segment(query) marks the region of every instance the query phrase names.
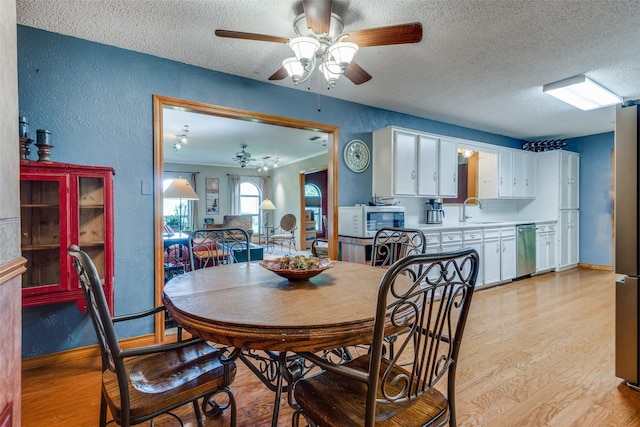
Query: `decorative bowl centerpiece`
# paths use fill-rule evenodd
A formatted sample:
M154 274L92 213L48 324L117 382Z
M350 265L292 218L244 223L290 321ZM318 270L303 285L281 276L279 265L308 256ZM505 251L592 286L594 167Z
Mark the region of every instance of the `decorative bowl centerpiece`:
M260 262L261 266L290 281L304 281L309 279L332 267L334 263L329 259L321 259L311 256L298 255L294 256L286 256L270 260L264 260Z

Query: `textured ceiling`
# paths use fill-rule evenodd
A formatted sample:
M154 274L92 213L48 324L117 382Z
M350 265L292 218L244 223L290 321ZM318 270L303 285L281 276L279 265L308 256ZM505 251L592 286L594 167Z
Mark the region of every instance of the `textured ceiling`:
M640 99L640 44L636 30L640 23L639 1L602 0L335 0L333 10L343 18L345 31L420 21L424 29L423 40L417 44L361 48L356 57L356 62L374 77L371 81L358 86L342 78L328 96L521 139L558 138L588 135L614 130L615 111L613 107L587 112L566 105L542 92L542 85L583 73L628 100ZM219 38L214 35L215 29L252 32L290 38L295 36L291 22L303 10L299 0L17 0L17 19L19 24L73 36L266 82L269 77L291 53L286 44ZM293 88L289 79L272 83ZM304 83L297 89L308 90Z

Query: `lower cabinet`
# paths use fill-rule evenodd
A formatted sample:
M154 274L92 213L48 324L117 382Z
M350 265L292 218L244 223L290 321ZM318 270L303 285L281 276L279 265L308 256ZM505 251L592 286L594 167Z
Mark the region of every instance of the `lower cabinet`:
M576 266L578 262L578 229L578 210L573 209L571 210L560 210L558 229L559 236L559 244L558 271Z
M556 242L557 236L555 224L538 224L536 227L536 273L552 270L556 269Z
M500 229L501 253L501 261L500 266L501 276L501 280L504 281L510 280L516 277L517 263L517 257L515 233L515 227L506 227Z
M483 240L483 234L481 228L476 230L465 230L463 233L463 248L468 249L470 248L475 249L479 256L480 262L479 269L476 281L476 288L482 287L484 284L484 269L483 262L484 258L483 251L484 253Z
M483 269L483 284L485 285L500 282L501 278L501 252L500 231L499 227L494 229L484 229L483 252L484 256Z

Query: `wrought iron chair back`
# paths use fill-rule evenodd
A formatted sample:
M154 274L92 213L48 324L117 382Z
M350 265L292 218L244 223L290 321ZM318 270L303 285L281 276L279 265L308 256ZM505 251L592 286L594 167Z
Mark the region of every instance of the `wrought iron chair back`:
M426 240L422 231L418 229L402 228L392 228L388 227L379 229L374 236L371 259L371 265L379 267L388 267L403 257L424 253L426 249Z
M298 406L293 419L296 426L301 413L315 425L330 426L352 425L355 420L369 427L389 418L389 425L432 425L441 425L447 422L455 427L455 375L460 345L478 273L479 259L476 250L468 249L450 253L409 255L394 263L385 274L379 287L374 329L374 336L370 353L343 364L333 364L313 354L303 353L305 357L326 370L322 374L298 381L293 393ZM395 355L386 359L384 351L385 337L391 331L406 331L398 336ZM447 396L433 387L447 377Z
M194 338L174 343L124 349L120 347L114 323L144 318L165 311L164 307L158 307L142 312L112 317L110 313L96 266L88 254L72 244L67 252L73 259L73 264L78 275L90 316L96 332L102 359L102 386L100 416L100 426L107 426L107 405L115 422L123 427L149 421L161 414L168 414L182 422L171 410L190 402L194 408L198 426L202 427L202 418L197 399L203 398L202 407L206 414L213 416L231 406L231 425L235 425L236 409L234 397L228 387L235 377L236 367L233 361L222 363L220 350L215 349L202 340ZM220 392L227 395L228 403L220 406L212 397Z
M250 239L246 230L242 228L218 228L216 229L204 229L196 230L191 233L188 241L190 257L190 264L191 270L239 262L237 254L246 254L245 261L250 262Z

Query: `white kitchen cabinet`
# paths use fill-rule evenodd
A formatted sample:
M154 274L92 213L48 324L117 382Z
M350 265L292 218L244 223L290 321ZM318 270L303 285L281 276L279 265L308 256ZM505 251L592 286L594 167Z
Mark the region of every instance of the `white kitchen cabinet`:
M506 149L499 149L498 156L498 197L503 198L511 198L513 194L513 179L512 170L513 166L512 157L512 150Z
M579 207L579 155L576 153L561 151L560 156L560 209L578 209Z
M450 231L446 232L441 232L441 248L442 252L450 252L462 250L463 246L462 231Z
M520 150L514 150L512 153L512 167L513 189L512 197L517 198L535 198L536 164L536 158L534 153Z
M497 153L480 151L478 154L478 177L477 179L478 193L477 197L481 199L493 199L497 198L498 184L498 168Z
M458 155L457 157L458 144L454 141L440 138L438 146L439 185L438 192L439 197L445 197L452 198L457 197L458 187Z
M481 229L476 229L472 230L465 230L463 233L463 249L475 249L479 256L480 263L477 277L476 282L476 288L482 287L484 284L484 268L483 263L484 259L483 250L483 233ZM465 273L469 273L466 270Z
M535 154L521 150L501 148L498 155L498 198L536 198L536 188L535 184L536 180L536 159Z
M515 232L515 227L506 227L500 229L501 257L500 264L501 280L504 281L510 280L516 277L517 258Z
M500 266L501 256L500 228L489 228L484 230L483 247L484 260L483 265L484 272L483 275L483 281L484 285L500 282L501 278L501 268Z
M579 226L579 211L575 209L570 210L560 210L558 229L559 253L557 270L564 270L576 266L579 260L578 256L579 240L578 236Z
M457 142L433 135L423 134L409 130L387 127L373 133L372 192L373 197L398 196L445 197L457 197Z
M556 242L557 236L555 224L537 224L536 229L536 272L538 273L555 269L556 265Z

